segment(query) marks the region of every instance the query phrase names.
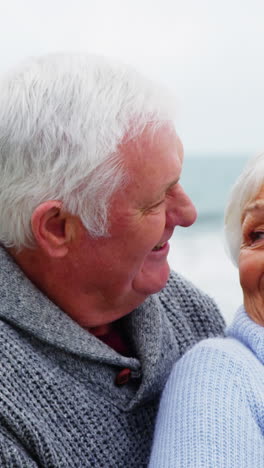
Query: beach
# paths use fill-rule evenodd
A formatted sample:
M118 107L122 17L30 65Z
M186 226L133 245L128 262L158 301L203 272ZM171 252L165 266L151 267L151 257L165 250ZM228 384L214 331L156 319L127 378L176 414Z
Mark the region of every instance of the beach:
M190 231L192 228L185 229L183 233L183 228L176 228L175 232L170 241L169 263L172 269L180 273L191 281L201 289L215 299L228 325L230 323L237 309L242 302L242 294L239 282L238 274L238 270L232 263L225 251L222 232L212 231L204 232Z

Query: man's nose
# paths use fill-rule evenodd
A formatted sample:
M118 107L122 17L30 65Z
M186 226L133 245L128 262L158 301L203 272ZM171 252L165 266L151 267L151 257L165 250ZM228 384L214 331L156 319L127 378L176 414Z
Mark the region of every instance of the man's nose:
M197 212L195 207L188 195L185 192L182 187L178 184L177 190L174 195L171 199L169 205L167 206L166 219L166 225L170 227L174 227L178 225L185 227L192 225L195 221L197 217Z

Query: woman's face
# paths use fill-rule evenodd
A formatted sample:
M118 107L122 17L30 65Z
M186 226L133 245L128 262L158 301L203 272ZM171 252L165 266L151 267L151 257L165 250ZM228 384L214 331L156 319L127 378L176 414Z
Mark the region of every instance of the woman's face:
M263 186L257 197L251 202L246 205L242 217L242 242L240 250L239 263L240 281L243 291L245 307L249 316L257 323L264 326L264 188Z

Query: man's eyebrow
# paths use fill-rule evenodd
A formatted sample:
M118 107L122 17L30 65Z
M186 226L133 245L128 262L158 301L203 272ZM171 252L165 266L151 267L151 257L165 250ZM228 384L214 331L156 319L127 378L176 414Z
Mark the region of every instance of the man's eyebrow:
M174 180L164 187L166 192L168 190L171 188L179 182L180 178L178 176L178 178Z
M177 179L175 179L168 184L164 185L164 186L157 197L155 198L159 199L163 193L168 191L169 190L175 185L179 182L180 178L179 176Z

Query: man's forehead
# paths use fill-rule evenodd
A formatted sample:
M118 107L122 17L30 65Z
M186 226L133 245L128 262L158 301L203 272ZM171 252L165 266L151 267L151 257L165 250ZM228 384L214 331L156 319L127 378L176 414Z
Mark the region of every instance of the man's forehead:
M118 146L121 154L125 160L140 158L151 158L152 154L156 152L160 152L160 156L162 159L162 154L169 154L177 156L182 160L183 154L183 146L180 139L177 135L174 128L168 125L169 126L162 126L154 131L153 129L146 127L142 133L131 139L127 139Z

